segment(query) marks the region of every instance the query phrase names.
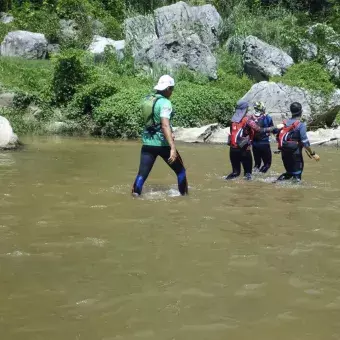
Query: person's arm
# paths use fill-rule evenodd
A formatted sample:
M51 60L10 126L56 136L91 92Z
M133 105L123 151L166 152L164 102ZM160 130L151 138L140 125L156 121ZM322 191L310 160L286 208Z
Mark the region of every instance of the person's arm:
M262 133L262 132L266 133L267 132L271 132L275 130L277 128L273 126L269 127L261 128L261 127L257 125L255 121L251 119L250 118L247 122L247 125L256 132L258 132Z
M170 121L172 111L172 107L170 102L166 103L168 104L163 105L160 112L161 124L162 132L170 147L170 156L168 160L170 164L174 162L175 161L177 157L177 153L175 145L172 131Z
M312 150L310 146L310 143L307 135L306 126L304 123L301 123L299 127L301 143L306 150L308 154L309 155L318 162L320 159L320 157L314 152Z
M163 133L170 147L170 156L168 160L170 164L174 162L175 161L177 157L177 153L170 125L170 120L167 118L162 117L161 120L161 125Z

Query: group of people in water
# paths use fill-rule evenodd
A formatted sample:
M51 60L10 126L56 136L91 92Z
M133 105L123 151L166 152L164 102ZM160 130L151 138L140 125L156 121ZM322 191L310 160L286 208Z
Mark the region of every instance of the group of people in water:
M223 177L226 181L240 177L242 165L245 180L251 180L253 172L265 173L270 169L272 160L272 153L270 145L270 134L275 134L278 144L278 149L281 154L285 172L274 182L288 180L301 181L304 164L302 150L305 149L309 157L319 161L320 157L311 149L306 130L306 124L300 121L303 109L300 103L296 102L290 104L291 118L275 126L271 117L267 113L263 102L254 102L254 114L249 114L249 103L241 99L237 104L235 112L231 120L230 133L228 137L228 144L230 148L230 159L232 170L230 174ZM162 75L154 88L156 92L146 97L143 103L142 108L145 126L142 136L142 144L139 170L132 188L133 197L141 195L144 184L152 168L157 157L161 156L177 175L178 188L181 195L188 195L188 183L185 168L181 157L176 148L171 123L173 116L173 110L170 98L174 90L175 82L173 78L168 75ZM253 169L253 156L255 165Z

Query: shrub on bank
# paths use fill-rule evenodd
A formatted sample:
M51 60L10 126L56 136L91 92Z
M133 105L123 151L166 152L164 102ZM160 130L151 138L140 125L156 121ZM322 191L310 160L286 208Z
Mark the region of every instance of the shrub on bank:
M53 62L54 66L53 70L52 87L52 91L54 95L55 101L58 104L65 104L71 100L76 91L77 86L84 84L88 81L89 77L89 70L87 66L84 61L84 52L75 49L71 49L63 52L61 54L54 57Z
M227 125L235 106L235 102L227 92L221 89L208 85L202 85L185 82L180 82L175 88L175 90L171 99L175 109L174 125L186 127L195 127L217 122L223 125Z
M174 126L194 127L217 122L226 125L229 121L234 110L235 102L222 90L209 85L204 86L187 82L179 82L171 99L175 110ZM153 91L147 86L142 84L138 87L131 87L122 89L113 96L103 100L98 108L95 109L93 114L94 120L98 127L99 134L115 138L137 138L140 134L143 128L143 121L141 115L141 104L144 97Z
M308 90L315 91L319 92L323 94L328 94L332 93L335 89L335 85L331 82L331 78L329 73L321 65L316 62L303 62L303 63L292 65L288 70L282 77L275 77L271 78L271 81L283 83L290 86L295 86L307 89Z
M20 58L0 57L0 80L4 87L13 90L20 90L26 92L32 92L41 95L47 91L52 73L52 68L50 62L46 60L28 60Z
M79 89L74 96L68 108L68 112L67 117L70 119L76 119L82 116L87 114L91 115L94 109L99 106L102 100L115 94L117 90L113 83L104 81L98 81L84 86Z
M114 95L108 98L103 100L100 106L94 110L93 117L98 128L98 132L100 135L107 136L114 138L138 138L143 127L143 121L141 115L141 102L143 97L147 95L149 88L142 84L138 87L131 87L123 89Z

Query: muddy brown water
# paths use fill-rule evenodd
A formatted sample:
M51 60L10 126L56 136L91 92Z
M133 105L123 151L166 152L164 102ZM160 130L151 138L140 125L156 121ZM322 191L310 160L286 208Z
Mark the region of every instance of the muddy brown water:
M220 177L229 171L228 148L224 146L178 145L187 167L191 195L184 198L178 196L174 176L160 158L146 184L143 199L132 199L129 194L139 161L140 144L136 142L117 142L104 140L57 138L25 138L26 147L22 152L0 152L0 340L111 340L115 339L200 340L323 340L340 339L340 150L323 148L316 149L322 158L320 163L306 159L303 185L275 185L270 183L282 170L279 156L275 156L271 174L258 176L251 183L243 181L225 182Z

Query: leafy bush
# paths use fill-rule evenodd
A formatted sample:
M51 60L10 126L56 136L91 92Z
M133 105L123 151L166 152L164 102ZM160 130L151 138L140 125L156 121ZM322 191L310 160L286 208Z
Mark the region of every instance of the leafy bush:
M171 99L176 113L174 119L174 125L178 126L189 127L201 126L206 124L218 122L223 125L227 125L229 122L235 106L235 101L224 91L209 85L205 86L200 85L187 82L180 82L175 88L175 90Z
M300 24L300 22L292 12L279 5L270 7L266 9L260 6L255 6L249 7L245 1L235 1L234 5L229 9L230 15L224 20L223 34L224 38L235 36L245 37L249 35L253 35L266 42L274 45L278 47L286 47L286 37L293 33Z
M105 15L101 20L104 26L104 36L111 38L115 40L119 40L124 38L124 36L122 28L120 24L116 18L108 15Z
M56 8L56 11L59 17L67 19L75 19L80 15L78 14L86 13L87 11L86 4L87 6L87 1L79 0L58 0Z
M209 83L209 81L208 77L190 70L186 67L183 66L174 72L174 78L177 82L186 81L197 84L199 84L203 85Z
M331 82L329 73L319 64L315 62L305 62L298 64L296 64L289 68L285 75L282 77L273 77L271 80L275 82L280 82L291 86L295 86L304 88L310 90L319 92L325 94L329 94L335 90L335 85Z
M94 110L94 119L100 130L100 134L116 138L135 138L139 136L143 126L140 107L142 100L148 93L148 88L142 85L135 88L126 88L117 93L113 96L103 100L100 106Z
M20 90L26 92L32 92L42 96L47 90L52 74L52 69L48 60L27 60L19 58L1 57L0 60L0 75L1 83L8 89Z
M24 2L22 6L13 10L13 14L15 18L14 23L17 29L40 33L44 34L47 40L52 43L58 42L59 24L59 19L56 13L52 11L46 6L42 6L39 10L34 7L28 2Z
M134 64L134 60L131 52L127 46L124 51L124 56L120 61L119 58L116 52L115 48L111 46L107 46L104 51L104 61L106 65L106 67L111 71L109 72L115 73L119 75L133 76L136 74L136 70Z
M30 134L38 134L44 131L41 122L35 119L31 119L27 116L25 116L26 110L21 110L9 108L2 108L0 111L0 115L5 117L9 120L14 132L19 135Z
M211 84L221 89L227 93L233 100L235 102L245 95L245 93L249 91L254 82L245 75L244 76L243 70L242 57L237 54L231 54L225 51L219 51L218 56L218 80Z
M7 24L0 22L0 43L4 40L5 36L11 31L14 29L13 28L15 29L14 25L12 23L8 24Z
M92 114L93 110L100 105L101 100L108 97L114 95L117 91L116 87L110 82L95 82L84 86L78 90L69 106L69 112L67 117L75 119L80 117L85 114Z
M54 94L56 103L59 104L64 104L71 100L76 91L77 86L84 83L88 80L89 76L89 71L86 66L84 60L84 53L81 51L70 49L54 57L53 61L54 65L53 73L52 86L52 90Z

